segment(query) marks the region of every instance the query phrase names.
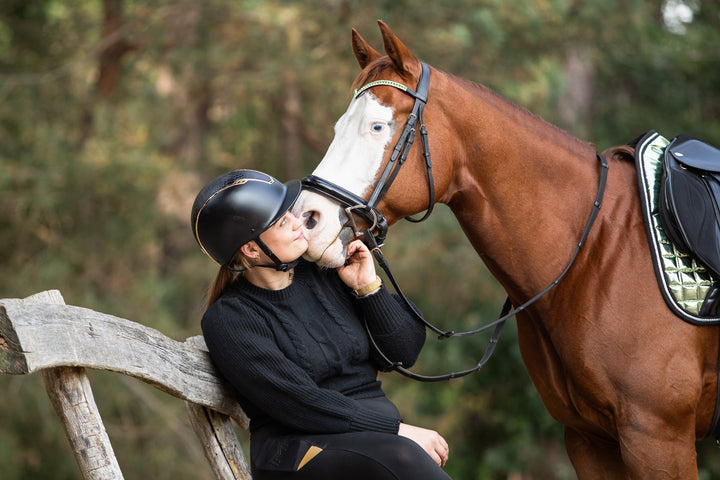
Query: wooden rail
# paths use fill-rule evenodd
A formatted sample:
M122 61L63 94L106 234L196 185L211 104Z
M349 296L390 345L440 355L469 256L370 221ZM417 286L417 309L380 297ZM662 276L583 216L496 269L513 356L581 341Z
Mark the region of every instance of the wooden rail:
M95 402L85 368L108 370L137 378L169 394L185 401L192 425L202 444L210 466L218 479L251 479L250 471L232 424L232 419L245 429L248 425L248 419L233 397L230 389L218 375L211 362L202 336L192 337L183 342L172 340L158 331L131 321L79 307L66 305L60 291L50 290L22 299L0 299L0 373L22 375L41 372L48 395L62 422L84 479L89 480L117 480L123 477Z

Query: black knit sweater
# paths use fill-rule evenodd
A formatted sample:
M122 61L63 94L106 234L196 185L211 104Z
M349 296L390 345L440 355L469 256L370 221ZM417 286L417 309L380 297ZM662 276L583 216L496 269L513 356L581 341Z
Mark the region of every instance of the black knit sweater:
M239 277L206 312L202 321L202 330L214 364L235 389L240 404L251 419L251 433L266 426L298 433L337 433L357 431L397 432L401 420L396 409L384 395L376 371L385 367L370 343L364 325L366 321L378 345L389 358L409 366L414 363L425 340L425 331L400 302L383 287L375 294L358 298L344 285L334 270L322 270L312 263L301 261L296 268L293 283L283 290L264 290Z

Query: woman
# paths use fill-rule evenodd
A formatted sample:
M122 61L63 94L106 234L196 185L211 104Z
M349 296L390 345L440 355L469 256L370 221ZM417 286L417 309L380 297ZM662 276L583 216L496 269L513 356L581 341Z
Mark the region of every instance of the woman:
M407 366L413 365L425 339L424 329L388 291L375 273L373 258L365 245L359 241L349 244L346 266L326 271L300 258L307 248L302 222L289 211L300 192L300 181L294 180L283 184L267 174L251 170L237 170L217 177L200 191L193 206L191 222L194 234L203 251L221 267L209 294L208 305L201 327L213 362L236 391L238 400L250 418L252 472L255 480L296 479L450 479L442 469L448 456L447 442L436 432L402 423L398 410L383 392L376 373L385 366L370 344L368 331L388 357Z

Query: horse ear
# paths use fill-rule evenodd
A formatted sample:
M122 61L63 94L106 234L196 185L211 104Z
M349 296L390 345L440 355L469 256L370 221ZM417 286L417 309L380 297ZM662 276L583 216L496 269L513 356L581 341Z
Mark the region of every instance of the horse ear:
M387 25L382 21L378 19L378 23L382 36L386 53L392 60L398 71L415 75L419 75L420 71L420 62L410 51L393 33Z
M381 57L382 55L370 46L360 35L354 27L352 30L352 50L361 68L363 69L373 61Z

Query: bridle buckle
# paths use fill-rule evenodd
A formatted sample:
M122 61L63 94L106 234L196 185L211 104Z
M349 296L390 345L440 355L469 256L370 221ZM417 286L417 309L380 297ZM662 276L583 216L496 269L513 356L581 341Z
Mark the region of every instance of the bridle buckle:
M358 204L343 208L348 218L347 224L351 226L356 237L364 236L363 235L364 230L375 231L378 225L378 217L375 210L367 205L363 204ZM368 220L372 219L372 224L365 229L360 228L356 220L358 215L362 216L364 219ZM363 212L356 215L355 210L360 210Z

